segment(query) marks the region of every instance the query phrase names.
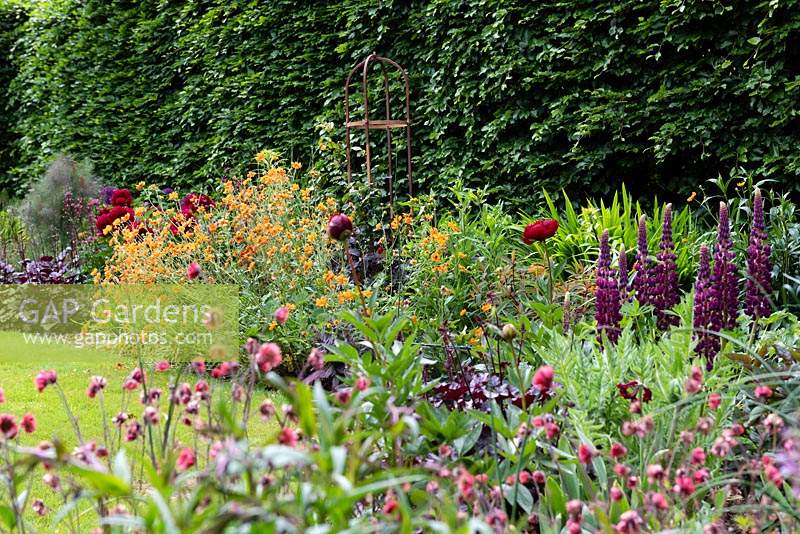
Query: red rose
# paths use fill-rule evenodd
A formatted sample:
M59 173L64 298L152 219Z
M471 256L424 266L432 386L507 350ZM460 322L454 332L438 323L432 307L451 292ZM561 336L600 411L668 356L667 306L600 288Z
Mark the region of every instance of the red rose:
M208 210L214 207L215 203L211 198L204 194L190 193L183 198L180 204L182 214L187 218L193 217L196 212L201 209Z
M111 200L111 204L114 206L131 207L133 202L133 198L131 192L127 189L117 189L112 193Z
M339 213L331 216L328 223L327 230L329 236L333 239L339 241L344 241L352 234L353 228L352 222L349 217L342 213Z
M527 225L523 233L523 242L528 245L530 245L536 241L543 241L553 236L556 232L558 228L558 222L553 219L543 219Z

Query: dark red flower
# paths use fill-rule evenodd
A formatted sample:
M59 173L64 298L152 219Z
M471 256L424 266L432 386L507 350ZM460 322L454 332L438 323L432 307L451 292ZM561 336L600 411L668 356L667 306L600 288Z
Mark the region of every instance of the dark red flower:
M204 194L190 193L183 198L180 204L180 208L183 215L187 218L193 217L195 213L201 209L205 210L209 210L215 206L215 202L211 198Z
M328 235L333 239L339 241L344 241L352 234L353 228L352 222L349 217L342 213L332 215L329 219L327 229Z
M133 203L133 198L131 192L127 189L117 189L112 193L110 202L113 206L126 207L131 207Z
M12 439L17 436L18 431L18 427L16 419L13 415L7 414L0 414L0 435L6 439Z
M539 389L543 393L548 393L553 384L554 374L553 368L549 366L541 366L535 373L533 379L533 385Z
M652 400L652 391L638 382L638 380L634 380L624 383L618 383L616 386L619 392L620 396L628 400L637 400L640 391L642 395L641 401L648 402Z
M559 226L557 221L553 219L542 219L527 225L524 230L522 239L525 244L530 245L536 241L543 241L553 236L556 232Z
M102 234L105 228L114 224L114 222L127 216L130 224L134 219L134 210L128 207L120 206L115 206L109 209L105 208L98 213L96 221L96 227L98 232Z

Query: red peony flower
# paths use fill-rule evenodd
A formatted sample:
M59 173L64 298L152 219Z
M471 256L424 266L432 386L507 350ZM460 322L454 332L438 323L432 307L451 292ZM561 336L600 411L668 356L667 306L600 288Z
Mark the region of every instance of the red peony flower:
M180 204L181 213L187 218L193 217L196 212L202 210L207 211L214 207L215 203L211 198L204 194L190 193L183 198Z
M109 209L107 208L101 209L96 219L96 228L99 233L102 234L105 228L113 225L115 221L120 220L127 216L128 217L127 222L130 223L134 221L135 214L133 209L125 206L114 206Z
M527 225L524 230L522 239L525 244L530 245L537 241L544 241L555 234L559 226L557 221L553 219L542 219Z
M342 213L332 215L329 219L327 229L328 235L333 239L339 241L344 241L351 236L353 229L352 220Z
M117 189L112 193L111 200L111 204L114 206L131 207L133 203L133 198L131 192L127 189Z

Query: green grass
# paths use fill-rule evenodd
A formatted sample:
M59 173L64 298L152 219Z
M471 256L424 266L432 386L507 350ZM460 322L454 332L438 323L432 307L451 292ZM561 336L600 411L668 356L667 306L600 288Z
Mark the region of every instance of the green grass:
M59 440L71 450L78 442L58 393L52 386L39 394L34 385L34 378L41 369L54 369L58 375L58 383L63 390L70 407L77 419L84 441L94 440L99 444L103 444L103 425L99 399L88 399L85 393L92 375L104 376L109 382L104 392L105 415L109 420L122 409L123 395L122 383L138 362L130 356L121 356L110 350L79 348L63 344L43 345L29 345L20 333L0 331L0 386L5 391L6 402L0 406L0 413L14 414L19 420L26 412L36 415L37 427L33 435L20 432L19 443L26 446L35 445L43 440ZM41 482L43 471L39 467L32 477L29 502L37 498L43 499L50 511L45 517L34 517L28 507L27 519L39 530L66 531L66 524L51 525L56 513L62 505L61 497ZM256 392L248 426L251 440L257 444L266 442L278 431L275 422L264 423L259 420L258 405L264 397L274 398L273 392ZM162 396L160 406L164 418L168 404L168 380L171 373L155 373L151 362L145 362L149 386L161 388ZM141 457L142 445L140 441L125 447L136 474L140 472L136 464ZM143 410L137 390L128 404L127 412L140 418ZM84 508L80 531L89 530L88 525L97 525L87 504ZM189 429L179 424L177 439L187 446L194 443ZM230 398L228 384L216 383L214 387L214 398ZM112 442L116 442L116 428L109 422ZM0 488L0 502L8 499L6 488ZM192 382L189 376L184 381ZM201 447L200 456L206 447Z

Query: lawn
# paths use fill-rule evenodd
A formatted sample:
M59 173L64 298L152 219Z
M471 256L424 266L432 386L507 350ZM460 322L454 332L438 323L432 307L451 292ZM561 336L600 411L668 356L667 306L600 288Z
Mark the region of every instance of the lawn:
M34 446L43 440L60 441L70 449L78 445L71 423L55 390L51 387L39 394L34 384L34 376L43 369L55 370L68 403L77 420L85 441L96 440L101 446L103 434L102 415L99 398L91 399L87 397L86 390L92 376L99 375L107 378L108 384L103 393L106 415L109 420L121 410L124 391L121 384L137 364L128 356L121 357L110 350L100 350L92 348L79 348L64 344L30 346L18 332L0 332L0 386L4 391L6 400L0 411L16 415L18 419L28 412L36 415L36 430L31 435L21 431L17 439L22 446ZM29 517L37 527L51 527L62 503L60 497L43 483L41 476L31 477L30 499L42 499L50 511L41 518L34 518L30 507L27 508ZM260 423L257 405L267 395L274 399L273 393L256 394L248 428L260 432L251 438L256 443L263 443L275 434L277 427L273 421ZM147 376L151 386L162 390L161 410L166 411L168 404L168 376L152 371L154 362L147 362L144 367L151 370ZM127 410L132 416L141 417L142 406L138 403L138 389L129 401ZM132 462L139 457L143 441L137 440L127 455ZM230 387L225 384L215 389L215 398L230 398ZM178 439L189 439L190 432L182 427L178 429ZM112 443L117 441L116 428L109 422ZM94 514L87 505L81 515ZM56 531L67 529L65 523L60 523ZM133 472L138 473L137 467L134 463ZM96 519L87 520L94 524Z

